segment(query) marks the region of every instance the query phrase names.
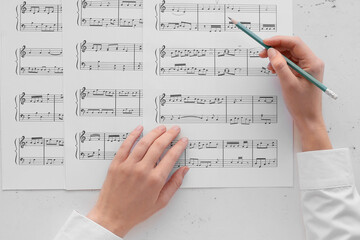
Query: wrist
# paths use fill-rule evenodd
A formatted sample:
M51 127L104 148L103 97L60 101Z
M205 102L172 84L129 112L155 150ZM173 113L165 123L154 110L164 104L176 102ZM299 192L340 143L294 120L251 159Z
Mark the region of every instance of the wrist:
M97 211L96 209L92 209L88 215L87 214L87 218L88 218L118 236L122 238L124 238L126 234L130 231L131 227L127 226L126 222L122 222L117 219L113 219L100 212L102 211Z
M319 119L307 122L307 123L303 122L299 123L300 122L295 122L295 123L298 128L301 135L302 149L302 151L312 151L323 150L332 149L331 141L330 140L327 131L326 126L322 118L319 118Z

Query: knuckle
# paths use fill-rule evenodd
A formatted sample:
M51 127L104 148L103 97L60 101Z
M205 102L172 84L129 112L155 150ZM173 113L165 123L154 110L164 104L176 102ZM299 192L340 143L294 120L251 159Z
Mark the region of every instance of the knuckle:
M159 175L154 174L150 176L149 179L149 183L152 185L158 185L163 182L163 177Z
M298 92L298 87L296 83L296 81L287 81L286 84L287 89L292 90L297 90Z
M298 36L294 36L293 38L296 43L299 43L303 40Z
M182 180L180 179L175 179L174 181L174 185L176 188L176 189L180 188L182 184Z
M148 140L144 139L140 140L138 143L139 147L143 148L147 148L150 144L150 142Z
M160 209L165 208L167 206L168 202L167 198L163 197L158 200L159 202L158 201L159 207Z
M144 178L142 177L146 176L146 169L145 171L144 167L140 166L138 166L133 169L133 173L136 177L140 178Z
M272 64L273 68L277 70L282 70L286 65L285 61L277 60L278 61L274 61Z
M158 140L156 142L155 140L154 146L159 149L164 149L168 146L167 145L164 141Z
M324 69L325 65L325 63L320 59L318 59L315 64L315 67L320 69Z
M176 149L173 148L171 151L168 151L167 156L169 158L173 160L178 158L178 152L177 154Z
M118 169L116 165L115 164L111 164L108 170L108 175L115 175L117 173Z

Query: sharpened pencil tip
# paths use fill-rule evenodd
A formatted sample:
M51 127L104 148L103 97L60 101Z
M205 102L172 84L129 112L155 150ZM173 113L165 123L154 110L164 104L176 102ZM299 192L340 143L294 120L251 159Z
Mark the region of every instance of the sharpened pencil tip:
M229 17L228 17L232 23L237 24L238 22L233 19Z

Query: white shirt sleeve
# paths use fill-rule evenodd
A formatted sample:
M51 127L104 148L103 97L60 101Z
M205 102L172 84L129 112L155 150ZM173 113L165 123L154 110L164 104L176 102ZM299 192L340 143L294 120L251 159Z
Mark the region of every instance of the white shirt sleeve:
M307 240L360 240L360 197L355 187L350 155L348 149L338 149L334 150L329 150L298 153L299 177L303 212L303 216Z
M122 239L103 227L87 218L78 213L74 211L71 215L54 240L122 240Z

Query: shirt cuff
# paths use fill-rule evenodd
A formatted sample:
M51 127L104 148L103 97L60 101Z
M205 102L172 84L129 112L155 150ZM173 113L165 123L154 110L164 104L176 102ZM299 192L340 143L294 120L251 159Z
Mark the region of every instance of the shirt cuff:
M100 240L98 239L105 240L122 240L122 239L103 227L75 211L73 212L63 227L59 234L60 236L62 235L66 237L66 239L73 240Z
M299 177L300 189L305 190L315 190L341 187L350 186L354 185L354 180L349 149L335 149L333 150L327 150L306 152L298 153L297 156L298 161Z

